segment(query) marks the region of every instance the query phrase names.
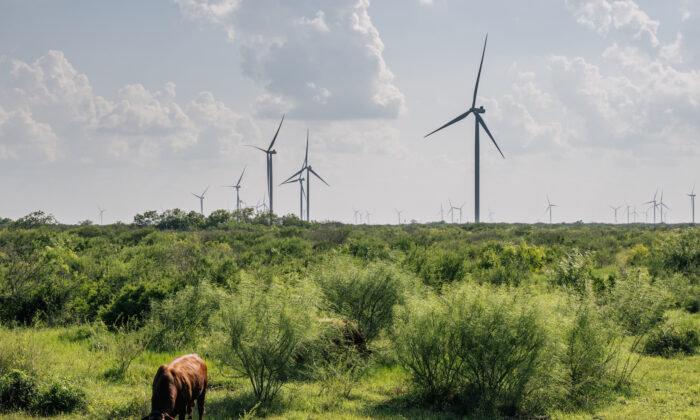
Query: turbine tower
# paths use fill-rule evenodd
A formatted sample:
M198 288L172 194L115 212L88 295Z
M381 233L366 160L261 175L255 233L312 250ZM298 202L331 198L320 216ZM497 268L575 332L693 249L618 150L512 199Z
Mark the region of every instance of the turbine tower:
M269 209L272 214L273 212L273 168L272 159L273 155L277 153L273 148L275 142L277 138L283 122L285 117L284 114L276 132L268 148L267 149L263 149L259 147L251 145L245 145L247 146L255 148L265 153L266 155L267 179L268 192L269 202Z
M397 214L398 222L399 225L401 225L401 215L403 211L404 210L400 210L396 209L395 210Z
M106 210L107 209L102 209L102 208L98 206L99 213L100 219L100 225L103 225L103 215Z
M200 201L200 212L203 216L204 215L203 210L203 203L205 195L205 194L209 188L208 186L202 193L201 195L198 195L194 193L191 194L199 199Z
M442 202L440 206L440 212L441 220L442 222L446 221L444 219L444 210Z
M668 211L669 210L671 209L666 205L663 202L663 188L662 191L659 203L658 204L660 212L660 223L664 223L664 220L663 213L665 207Z
M475 198L475 223L480 223L480 217L479 213L480 203L479 198L480 196L480 182L479 177L480 171L479 166L480 162L479 135L481 126L495 145L502 157L506 159L480 114L485 113L484 106L476 107L477 92L482 69L488 35L485 40L478 74L474 90L473 99L471 106L467 111L435 130L425 136L425 138L465 118L472 112L475 118Z
M234 185L228 185L223 187L234 188L236 191L236 211L240 211L241 207L241 202L242 202L239 197L239 191L241 187L240 183L246 170L247 166L245 166L236 184Z
M556 204L552 204L549 199L548 195L547 194L547 199L548 205L545 211L545 215L548 211L549 213L549 224L552 224L552 208L557 206Z
M615 207L611 205L609 206L614 212L614 223L616 223L618 222L617 215L618 210L622 207L621 206Z
M287 179L285 183L291 180L296 177L301 177L302 173L306 170L306 215L307 221L310 221L310 179L312 174L328 186L330 186L324 179L313 170L312 166L308 164L309 133L307 129L307 137L305 157L303 167L298 171Z
M691 217L692 222L690 223L695 224L695 207L694 203L696 195L694 192L695 186L695 184L690 194L687 195L691 198L691 213L692 219Z
M358 214L359 216L360 224L361 222L362 215L361 212L353 208L354 216L354 222L357 226L358 222Z
M370 216L373 214L371 213L367 210L365 210L365 215L367 222L368 225L371 224L370 220Z
M653 206L653 223L655 226L656 222L656 213L657 203L656 199L658 192L658 187L655 193L653 200L643 203L646 204L652 204ZM651 206L647 211L647 213L650 208L651 210Z
M448 211L448 215L449 213L451 218L451 223L454 223L454 214L455 210L460 210L461 213L461 209L460 208L455 206L451 203L451 199L448 199L449 204L450 206L450 210Z

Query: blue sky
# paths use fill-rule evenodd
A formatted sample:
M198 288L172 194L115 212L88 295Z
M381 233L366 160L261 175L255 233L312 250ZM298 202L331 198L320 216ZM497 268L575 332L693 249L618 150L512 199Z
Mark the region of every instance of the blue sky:
M244 144L267 145L283 112L287 114L275 155L275 185L297 170L302 161L306 128L311 131L310 162L332 186L312 185L312 219L352 221L354 208L370 210L376 223L396 223L395 207L403 210L405 220L439 220L440 203L465 203L464 219L473 220L473 128L468 119L425 140L422 136L465 110L470 103L483 37L490 33L478 102L486 107L485 119L506 157L504 161L482 135L482 221L492 212L495 221L535 222L544 219L547 194L557 205L554 221L614 221L609 205L640 205L663 188L672 223L690 219L688 193L699 176L700 138L699 5L698 1L568 0L556 1L358 0L167 0L113 2L6 0L0 4L0 177L5 187L0 216L16 218L40 208L67 222L98 218L97 205L107 209L105 221L130 221L136 212L169 208L198 209L198 200L190 195L210 185L204 212L233 206L232 193L219 185L231 184L247 164L241 196L251 206L264 197L264 156ZM275 187L276 213L298 212L296 186Z

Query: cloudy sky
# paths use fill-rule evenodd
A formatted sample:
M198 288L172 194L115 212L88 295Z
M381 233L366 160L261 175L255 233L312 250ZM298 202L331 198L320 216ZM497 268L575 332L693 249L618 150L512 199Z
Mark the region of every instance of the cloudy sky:
M312 182L312 219L351 222L354 208L372 213L372 223L397 223L395 208L402 209L404 220L432 221L440 219L440 205L464 205L464 219L473 221L474 171L473 122L468 119L424 140L423 136L469 108L484 36L489 35L478 103L486 107L485 119L505 155L505 161L484 135L481 142L482 220L518 222L544 221L547 194L555 205L553 221L614 221L609 205L640 205L663 190L672 223L690 219L689 191L700 177L700 0L533 0L529 1L397 0L168 0L100 2L89 0L2 0L0 8L0 216L16 218L41 208L67 223L99 218L97 206L106 207L105 222L131 221L136 212L174 208L199 210L199 201L190 194L209 188L204 211L234 207L233 191L220 186L233 183L247 164L241 196L251 206L265 195L265 155L244 144L267 146L284 112L287 116L278 138L274 160L275 185L301 167L306 129L310 130L310 164L332 187ZM294 185L275 186L275 211L280 214L298 212L298 188Z

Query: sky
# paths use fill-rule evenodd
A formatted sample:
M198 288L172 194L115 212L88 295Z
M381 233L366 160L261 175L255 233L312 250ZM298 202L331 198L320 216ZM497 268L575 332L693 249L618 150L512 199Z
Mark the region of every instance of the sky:
M483 117L505 156L504 160L485 134L481 134L481 221L534 223L547 221L547 197L554 203L553 222L614 222L613 206L621 206L617 222L627 222L626 204L638 210L637 221L652 220L647 203L658 192L670 209L667 222L677 223L691 220L689 193L700 175L700 0L539 0L523 1L404 0L125 0L105 3L88 0L3 0L0 4L0 184L3 189L0 217L16 218L41 209L65 223L99 219L98 207L105 209L104 223L131 222L137 212L168 209L199 210L198 195L206 188L205 211L235 208L234 190L221 186L235 183L245 166L240 198L250 207L264 200L266 188L265 155L247 144L266 148L285 113L274 156L275 213L299 213L298 185L278 185L302 166L307 128L310 134L309 162L330 186L311 180L311 219L354 222L354 209L371 212L371 223L398 223L396 209L402 210L402 221L439 221L441 205L449 222L449 203L463 207L463 222L474 221L474 129L471 117L424 139L425 135L470 108L484 38L488 38L477 103L487 109Z

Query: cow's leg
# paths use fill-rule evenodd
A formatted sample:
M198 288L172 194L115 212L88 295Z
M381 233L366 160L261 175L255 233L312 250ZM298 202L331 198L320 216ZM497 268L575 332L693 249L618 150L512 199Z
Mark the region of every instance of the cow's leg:
M197 399L197 405L199 416L199 420L203 419L204 408L206 389L206 384L200 395Z

